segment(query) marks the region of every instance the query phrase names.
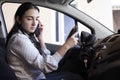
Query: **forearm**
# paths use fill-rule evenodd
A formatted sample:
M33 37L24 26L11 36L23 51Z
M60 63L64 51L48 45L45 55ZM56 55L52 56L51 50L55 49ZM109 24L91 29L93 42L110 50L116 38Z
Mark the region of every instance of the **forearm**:
M66 44L62 44L64 45L60 47L57 52L63 57L65 54L70 48L70 46Z
M74 34L68 39L66 41L63 45L64 46L62 46L58 49L58 53L62 56L66 55L65 54L68 50L78 44L77 43L78 41L74 38L76 37L74 37L76 33Z
M39 40L41 48L43 49L47 48L46 47L45 43L43 39L41 39Z

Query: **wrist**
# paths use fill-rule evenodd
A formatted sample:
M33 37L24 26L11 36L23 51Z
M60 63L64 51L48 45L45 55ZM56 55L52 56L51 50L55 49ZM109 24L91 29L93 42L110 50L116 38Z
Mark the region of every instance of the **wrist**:
M65 49L68 49L66 50L70 49L70 46L66 44L64 44Z
M38 37L39 42L43 42L44 41L42 37Z

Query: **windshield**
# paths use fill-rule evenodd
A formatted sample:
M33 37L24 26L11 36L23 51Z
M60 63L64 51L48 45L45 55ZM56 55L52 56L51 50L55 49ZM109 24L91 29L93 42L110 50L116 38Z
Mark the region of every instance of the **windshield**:
M116 30L114 28L113 23L114 25L113 20L113 16L111 4L110 5L108 0L105 0L104 2L104 4L102 0L84 0L78 1L80 0L73 0L75 1L71 2L71 5L76 8L88 15L93 18L99 22L112 31L116 32Z

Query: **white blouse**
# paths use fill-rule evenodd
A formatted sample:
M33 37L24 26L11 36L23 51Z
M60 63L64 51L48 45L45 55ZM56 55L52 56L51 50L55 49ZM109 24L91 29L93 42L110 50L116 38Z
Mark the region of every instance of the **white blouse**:
M8 43L7 49L8 55L7 54L8 62L8 63L12 69L13 69L15 73L18 78L18 79L23 80L23 79L28 80L33 80L38 76L42 77L41 78L41 79L46 77L42 74L44 73L47 73L57 69L58 68L58 64L62 57L61 56L57 51L54 55L50 55L50 51L48 49L44 49L43 52L45 53L41 54L40 54L38 50L30 40L27 34L23 34L20 30L19 33L14 34L10 39Z

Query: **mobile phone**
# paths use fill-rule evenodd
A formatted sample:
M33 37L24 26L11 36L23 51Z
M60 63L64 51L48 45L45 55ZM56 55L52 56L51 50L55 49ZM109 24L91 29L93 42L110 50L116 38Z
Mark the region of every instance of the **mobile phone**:
M39 36L40 35L40 31L39 24L38 24L36 29L34 33L35 33L36 36Z

